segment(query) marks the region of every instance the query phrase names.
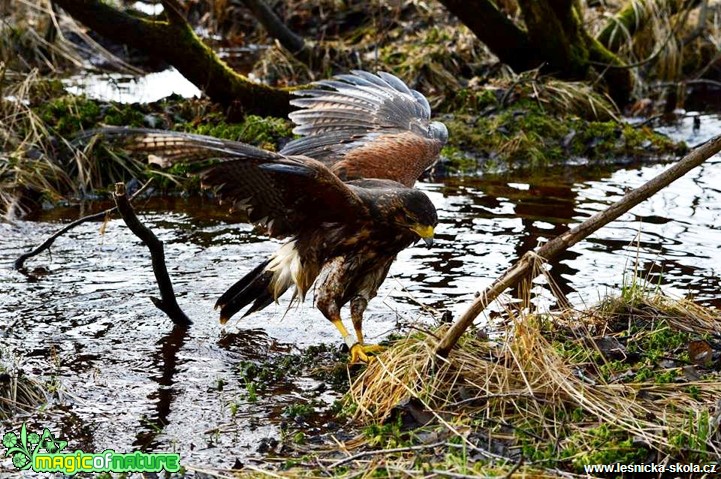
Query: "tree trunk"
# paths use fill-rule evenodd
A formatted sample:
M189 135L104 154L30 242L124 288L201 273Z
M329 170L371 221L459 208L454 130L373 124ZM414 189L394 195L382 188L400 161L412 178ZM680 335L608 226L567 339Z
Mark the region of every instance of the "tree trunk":
M232 70L207 46L197 37L173 1L163 0L167 21L161 22L145 20L119 11L99 0L53 0L73 17L106 38L135 47L171 64L184 76L207 94L210 99L227 107L234 113L286 117L290 110L290 97L287 91L252 82Z
M504 63L508 65L514 70L519 72L537 68L543 61L530 45L527 33L516 25L490 0L439 0L444 6L472 31L477 38L487 46Z
M580 0L518 0L526 27L526 31L517 26L489 0L439 0L505 63L518 72L541 67L543 72L568 80L585 80L600 75L603 79L610 95L621 107L628 102L633 86L633 78L629 70L622 68L622 62L611 52L587 33L582 23L583 14Z
M557 77L572 80L589 79L592 65L597 64L597 69L605 81L609 94L617 104L623 106L629 101L634 82L630 70L621 68L623 62L587 33L582 23L583 13L579 0L518 0L529 32L530 43L540 50L540 56L548 62L544 69Z
M588 68L588 50L586 44L581 35L583 28L576 17L576 13L570 1L566 2L547 0L518 0L525 21L530 42L538 51L546 64L543 68L554 75L571 79L584 78Z

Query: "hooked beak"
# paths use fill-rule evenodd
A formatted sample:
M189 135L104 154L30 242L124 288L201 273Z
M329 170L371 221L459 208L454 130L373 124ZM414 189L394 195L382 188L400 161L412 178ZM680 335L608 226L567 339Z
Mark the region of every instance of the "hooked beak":
M424 240L425 244L430 248L433 244L434 228L431 226L416 224L411 228L420 238Z

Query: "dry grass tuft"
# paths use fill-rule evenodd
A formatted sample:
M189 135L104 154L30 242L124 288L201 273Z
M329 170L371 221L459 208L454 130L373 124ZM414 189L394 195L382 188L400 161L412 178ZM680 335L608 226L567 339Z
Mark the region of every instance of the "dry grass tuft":
M30 98L33 94L33 89L39 80L37 70L31 71L23 81L15 80L4 69L0 73L0 83L10 77L9 85L0 90L0 121L4 126L0 139L0 210L10 217L19 216L23 208L18 199L26 191L40 192L54 199L59 199L62 191L72 190L72 182L62 167L53 160L54 155L51 135L43 121L37 116L30 106Z
M61 19L53 8L51 0L34 1L18 0L13 2L13 8L4 13L4 19L0 26L0 60L13 70L19 72L30 72L37 69L45 73L57 73L63 70L82 66L83 61L77 52L77 48L65 38L60 27ZM76 25L73 31L80 31Z
M0 63L0 123L5 127L0 134L0 211L9 219L23 216L27 211L35 209L44 201L55 202L62 199L73 199L104 188L109 184L129 178L142 177L146 167L144 163L117 154L93 141L81 148L63 136L72 136L60 131L60 127L79 129L81 122L90 114L79 112L91 103L81 97L68 97L58 100L57 83L42 79L37 69L21 76L3 69ZM41 106L56 100L62 103L64 118L44 118ZM72 120L64 121L66 117Z
M418 399L432 416L471 449L484 445L495 459L504 459L511 465L522 462L535 468L582 472L583 463L641 462L668 457L678 461L697 462L719 457L721 379L714 369L690 360L686 352L691 342L721 336L721 316L686 300L673 300L660 295L610 299L586 312L570 311L549 315L511 314L505 338L495 343L480 335L467 334L448 359L434 358L433 350L446 328L410 335L379 356L353 383L347 397L356 407L355 419L365 424L374 424L392 419L399 405L410 398Z
M48 401L46 388L39 382L22 374L20 368L18 367L17 360L13 361L16 364L5 364L9 358L9 351L0 351L0 420L4 421L11 419L20 413L32 413L37 411L38 407Z
M546 105L553 111L568 115L575 115L583 118L604 121L612 120L620 121L618 111L610 98L595 92L587 82L571 82L547 78L536 86L538 100L541 104Z

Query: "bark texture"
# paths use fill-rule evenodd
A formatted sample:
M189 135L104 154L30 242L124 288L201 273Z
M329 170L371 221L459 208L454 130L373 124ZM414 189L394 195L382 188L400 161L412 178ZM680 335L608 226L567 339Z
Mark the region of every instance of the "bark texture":
M526 28L520 28L489 0L439 0L505 63L518 72L539 67L545 73L567 80L584 80L602 78L611 97L622 107L628 102L633 88L633 78L630 71L622 67L620 59L586 31L583 25L583 8L579 0L517 0Z

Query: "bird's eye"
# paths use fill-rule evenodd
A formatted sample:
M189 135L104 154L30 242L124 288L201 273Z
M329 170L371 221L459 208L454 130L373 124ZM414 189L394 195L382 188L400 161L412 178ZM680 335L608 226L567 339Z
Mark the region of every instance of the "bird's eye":
M412 223L412 219L408 213L404 211L400 211L396 216L398 223L403 224L410 224Z

